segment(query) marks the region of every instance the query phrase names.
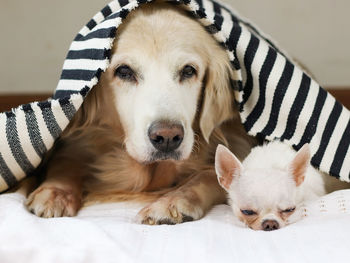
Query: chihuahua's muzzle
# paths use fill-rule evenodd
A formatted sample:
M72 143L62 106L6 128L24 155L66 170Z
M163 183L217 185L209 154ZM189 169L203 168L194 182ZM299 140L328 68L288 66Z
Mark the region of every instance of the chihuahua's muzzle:
M267 231L271 231L279 229L279 223L275 220L264 220L262 223L262 230Z

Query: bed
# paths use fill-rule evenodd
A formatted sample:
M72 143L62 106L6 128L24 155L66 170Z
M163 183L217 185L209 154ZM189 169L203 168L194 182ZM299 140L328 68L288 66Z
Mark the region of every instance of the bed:
M235 219L228 205L217 205L202 220L175 225L166 225L152 226L137 224L134 219L142 204L124 203L98 204L83 208L76 217L43 219L28 212L24 204L25 198L20 192L0 195L0 230L2 241L0 247L0 263L24 263L39 263L56 262L60 263L139 262L145 263L152 262L211 262L265 262L269 263L322 262L349 262L350 232L350 190L340 190L304 205L300 210L303 215L303 219L279 230L270 232L250 230Z

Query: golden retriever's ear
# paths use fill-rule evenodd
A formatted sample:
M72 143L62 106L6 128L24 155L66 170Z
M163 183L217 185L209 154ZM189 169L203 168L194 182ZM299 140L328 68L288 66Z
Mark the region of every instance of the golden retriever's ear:
M231 66L229 60L224 52L217 52L220 54L214 54L209 63L206 75L206 81L204 89L204 99L199 123L202 134L205 140L209 143L210 136L215 127L219 125L223 122L233 117L233 91L230 83L230 79L232 72Z

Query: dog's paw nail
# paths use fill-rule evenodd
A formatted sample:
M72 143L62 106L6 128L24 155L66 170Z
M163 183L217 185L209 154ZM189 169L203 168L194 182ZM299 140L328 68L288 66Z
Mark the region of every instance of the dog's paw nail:
M190 216L183 214L182 215L182 222L189 222L194 220L194 218Z
M177 218L178 217L178 213L176 208L172 206L172 207L169 208L170 213L172 217Z
M152 218L148 218L147 220L147 224L152 225L156 224L155 223L155 222Z
M168 225L173 225L177 224L169 219L162 219L158 221L158 224L161 225L165 224Z

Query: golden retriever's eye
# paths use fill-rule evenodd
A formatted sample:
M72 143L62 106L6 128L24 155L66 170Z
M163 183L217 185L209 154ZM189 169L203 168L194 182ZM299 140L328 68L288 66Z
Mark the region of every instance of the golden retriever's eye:
M242 214L246 215L247 216L256 215L257 213L255 211L251 210L241 210Z
M135 73L134 72L129 66L125 65L121 65L115 70L115 74L113 74L123 80L130 81L136 81Z
M195 68L189 65L187 65L181 70L180 75L180 81L182 81L186 79L190 79L191 78L197 74L197 72Z
M296 207L291 207L293 208L289 208L281 211L283 213L290 213L294 212L295 208Z

